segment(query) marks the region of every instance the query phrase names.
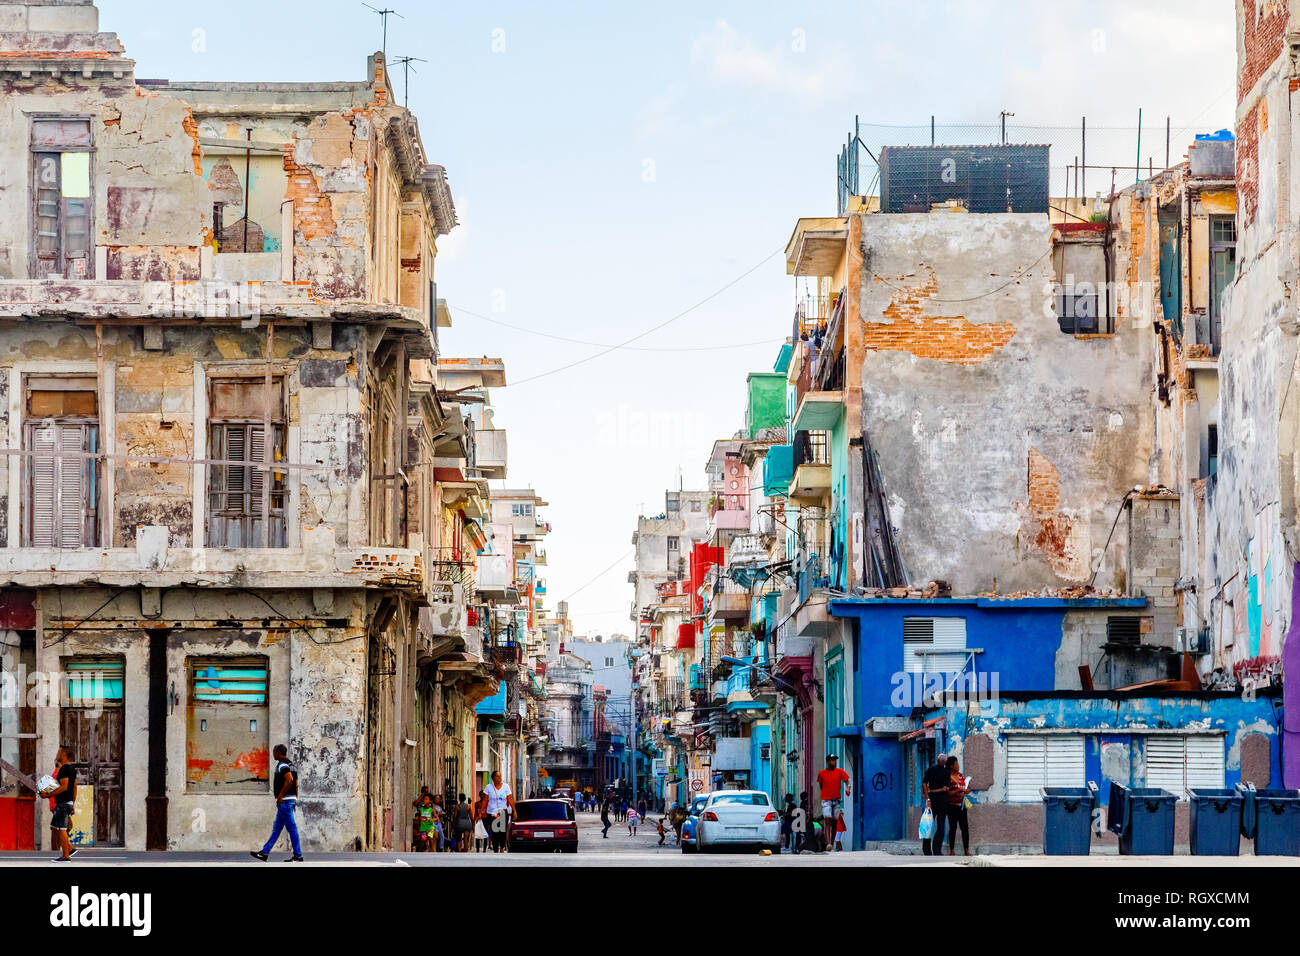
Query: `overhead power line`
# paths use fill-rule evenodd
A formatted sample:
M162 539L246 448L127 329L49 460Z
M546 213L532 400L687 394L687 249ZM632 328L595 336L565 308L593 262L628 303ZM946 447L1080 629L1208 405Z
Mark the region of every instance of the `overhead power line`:
M630 351L663 352L689 352L727 350L736 348L775 344L784 340L776 339L765 339L739 343L702 346L672 347L620 346L607 343L578 339L537 330L502 321L455 304L450 305L453 310L493 324L528 334L569 343L611 349L624 349Z
M752 274L777 255L783 252L784 248L779 248L766 256L753 266L712 293L687 308L656 325L624 341L608 347L597 353L556 368L527 377L512 383L514 387L571 369L587 363L631 344L663 328L703 306Z

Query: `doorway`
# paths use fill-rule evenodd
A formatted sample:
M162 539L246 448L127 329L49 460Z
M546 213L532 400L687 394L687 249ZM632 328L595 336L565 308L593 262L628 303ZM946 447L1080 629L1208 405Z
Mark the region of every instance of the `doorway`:
M77 772L78 787L77 808L70 835L75 843L83 845L122 846L124 841L123 760L124 736L124 661L120 658L68 658L62 662L67 679L67 695L61 702L59 742L72 748L72 763ZM83 787L89 795L83 798Z

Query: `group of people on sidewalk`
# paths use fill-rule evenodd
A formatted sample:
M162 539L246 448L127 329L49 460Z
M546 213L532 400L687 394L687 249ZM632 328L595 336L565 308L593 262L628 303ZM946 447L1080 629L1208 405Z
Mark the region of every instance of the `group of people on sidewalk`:
M412 826L412 849L416 852L497 852L506 852L508 825L515 812L514 796L509 784L503 782L500 771L494 771L490 782L472 803L465 793L459 793L455 806L448 806L441 795L433 795L425 785L415 802Z

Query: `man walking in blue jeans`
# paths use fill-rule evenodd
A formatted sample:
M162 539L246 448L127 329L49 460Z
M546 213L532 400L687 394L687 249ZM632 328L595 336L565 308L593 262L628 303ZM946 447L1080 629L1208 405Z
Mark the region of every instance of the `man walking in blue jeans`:
M273 786L277 802L277 812L271 837L260 851L251 851L252 856L265 862L276 843L283 829L287 829L292 843L293 856L284 862L303 862L294 814L298 792L298 775L295 767L287 758L287 747L280 743L273 751L276 762Z

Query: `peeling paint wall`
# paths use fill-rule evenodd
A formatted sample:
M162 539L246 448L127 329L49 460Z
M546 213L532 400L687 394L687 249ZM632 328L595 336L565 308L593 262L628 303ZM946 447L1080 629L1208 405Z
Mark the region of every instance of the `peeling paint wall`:
M220 591L166 590L158 620L142 619L138 593L85 588L42 595L44 643L40 667L49 674L59 672L63 658L79 655L121 655L125 658L124 829L126 849L144 849L150 737L148 713L149 646L140 629L162 622L181 622L166 638L167 684L175 693L165 722L169 849L244 850L264 840L275 812L269 782L264 793L224 794L198 791L187 782L187 743L188 667L194 658L252 655L265 657L269 671L270 745L286 742L300 771L299 825L305 850L350 850L365 833L362 813L365 667L364 602L339 594L330 613L346 622L345 626L312 627L307 634L294 623L319 619L311 592L284 592L274 595L275 612L253 595ZM38 712L38 731L47 742L58 736L58 709L45 707ZM229 627L231 620L259 623L247 629ZM63 635L67 626L86 620L75 632Z
M1113 336L1063 335L1052 310L1051 226L1046 216L969 214L861 215L863 275L860 311L868 350L861 370L863 425L878 456L905 562L913 584L944 578L957 594L1083 585L1101 562L1107 533L1126 491L1145 479L1152 438L1147 400L1150 357L1142 319L1122 317ZM1113 542L1096 587L1121 587L1122 550Z

